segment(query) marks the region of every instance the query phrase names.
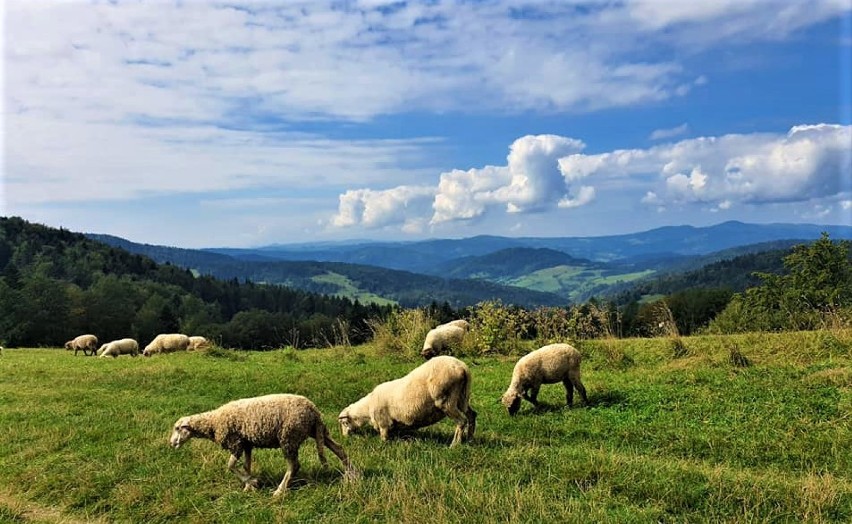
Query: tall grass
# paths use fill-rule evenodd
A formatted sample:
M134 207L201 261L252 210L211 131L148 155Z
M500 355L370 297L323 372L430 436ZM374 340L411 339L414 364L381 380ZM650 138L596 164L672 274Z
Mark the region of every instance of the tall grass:
M123 522L650 522L852 522L852 424L852 332L828 332L688 337L689 356L673 360L667 339L591 340L582 342L583 372L592 405L565 410L562 385L544 385L538 398L545 406L535 411L527 404L511 419L496 400L508 384L515 359L502 356L466 358L474 376L472 402L479 414L477 435L472 443L449 449L453 425L446 421L385 444L373 433L342 439L336 425L336 413L380 382L399 377L420 362L383 354L374 346L302 351L239 352L215 351L116 359L76 358L60 350L4 350L0 362L0 520L23 521L36 514L44 520ZM280 451L256 450L253 465L262 482L258 492L242 493L240 483L225 468L227 453L209 441L193 440L177 451L169 448L165 439L178 416L210 409L232 399L275 392L303 393L319 406L329 427L364 475L358 483L343 482L338 461L330 457L332 468L323 471L309 442L302 451L298 486L281 499L270 498L286 467ZM613 366L610 347L630 356L630 366ZM742 368L729 359L733 345L752 364Z

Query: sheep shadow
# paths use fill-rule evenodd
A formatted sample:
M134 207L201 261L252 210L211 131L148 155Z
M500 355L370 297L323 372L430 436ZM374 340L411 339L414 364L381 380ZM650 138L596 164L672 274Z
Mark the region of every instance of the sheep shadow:
M342 483L347 481L346 475L342 468L331 466L324 468L318 465L306 468L304 465L291 480L288 489L290 491L295 491L311 485L332 485L338 483ZM258 473L254 471L254 477L258 480L257 491L274 490L277 488L286 472L286 468L279 471L267 470ZM370 476L372 472L368 469L367 471L357 468L359 478Z
M569 407L565 403L555 404L544 403L540 401L538 405L534 406L525 402L528 407L519 411L515 416L530 416L556 412L560 412L564 410L575 410L596 407L610 407L627 404L627 397L621 392L608 390L610 391L596 392L588 395L588 403L584 403L575 397L573 405Z

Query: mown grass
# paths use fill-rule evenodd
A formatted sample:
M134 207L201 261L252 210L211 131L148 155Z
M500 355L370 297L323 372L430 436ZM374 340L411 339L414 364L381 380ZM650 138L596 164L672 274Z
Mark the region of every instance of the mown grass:
M527 405L512 419L496 401L509 381L514 358L466 359L474 375L473 404L479 412L477 439L470 444L448 449L453 427L445 421L405 439L382 443L374 433L342 439L335 423L337 412L382 381L401 376L420 362L376 355L370 346L305 351L184 353L149 358L103 359L76 357L60 350L4 350L0 360L0 495L0 520L24 521L28 504L51 509L70 519L112 522L375 522L555 522L852 522L852 333L824 333L685 338L686 356L674 358L669 341L646 339L582 342L584 382L591 396L591 406L565 410L562 386L544 386L539 397L547 406L535 412ZM255 470L263 481L259 492L243 493L236 478L224 469L228 454L209 441L192 441L177 451L165 443L172 423L181 415L207 410L233 399L272 392L304 393L320 407L335 439L341 441L364 478L352 483L342 481L339 469L321 470L311 441L302 449L300 483L282 499L270 498L286 467L280 452L269 450L255 452ZM731 364L731 346L750 361L746 367Z

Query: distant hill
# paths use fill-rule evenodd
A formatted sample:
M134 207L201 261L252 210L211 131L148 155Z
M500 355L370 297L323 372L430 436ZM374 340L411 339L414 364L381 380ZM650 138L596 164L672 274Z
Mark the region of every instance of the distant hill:
M91 238L149 257L161 263L165 262L223 279L246 279L260 283L282 284L303 290L381 304L394 303L410 307L447 302L456 309L487 300L500 299L505 303L529 307L544 305L564 305L568 300L555 294L479 280L446 278L359 264L333 262L272 260L257 257L261 252L242 253L242 259L216 252L137 244L117 237L90 234Z
M629 283L666 273L694 270L710 263L757 251L784 248L818 237L824 229L834 238L852 238L852 227L799 224L747 224L739 222L727 222L709 227L671 226L634 234L598 237L518 238L479 236L462 239L439 239L411 242L368 242L313 243L269 246L252 249L221 248L194 250L137 244L113 237L90 235L105 242L170 263L222 278L235 278L289 285L301 289L377 303L393 302L408 306L423 305L425 301L446 301L457 307L492 298L522 305L546 305L582 301L629 287ZM455 279L447 286L446 278Z
M514 238L495 236L481 236L459 239L438 239L410 242L360 242L340 244L301 244L292 246L280 245L248 249L213 248L205 251L224 254L243 259L272 258L282 260L307 260L355 263L424 273L452 260L488 255L503 250L514 248L541 248L561 252L573 257L598 262L615 262L636 264L647 261L634 269L659 269L662 261L674 262L690 257L708 254L745 245L792 239L817 239L824 230L834 239L852 239L852 227L805 224L753 224L731 221L707 227L681 226L669 226L632 234L591 237Z
M560 266L572 266L586 268L604 268L605 265L588 260L575 258L563 252L545 248L514 247L500 250L485 255L460 257L434 266L428 272L432 274L444 275L454 278L471 278L503 281L523 276L539 270Z

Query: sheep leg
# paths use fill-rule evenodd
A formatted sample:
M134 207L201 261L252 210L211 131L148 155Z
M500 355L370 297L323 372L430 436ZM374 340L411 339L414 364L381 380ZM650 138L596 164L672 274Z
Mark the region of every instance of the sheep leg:
M476 425L477 412L470 407L469 406L466 412L466 416L468 420L467 434L466 438L468 441L473 439L475 431Z
M228 462L227 469L237 476L244 485L244 490L247 491L255 487L256 487L257 480L251 478L250 474L237 466L237 464L242 454L241 450L236 452L232 452Z
M273 494L274 498L283 495L289 487L292 477L300 470L300 464L298 460L298 448L294 451L290 450L285 450L286 459L288 463L288 468L280 484Z
M587 396L586 390L580 378L580 372L578 368L577 370L569 373L569 378L574 387L579 393L584 404L588 407L589 403Z
M574 390L572 382L568 377L563 380L563 384L566 391L566 405L571 408L573 404Z
M469 422L467 416L458 407L455 402L441 402L436 406L457 424L453 439L450 445L452 447L458 444L462 441L463 437L469 430Z
M540 389L540 385L535 386L531 386L528 390L524 390L522 396L536 407L540 406L539 405L537 398Z

